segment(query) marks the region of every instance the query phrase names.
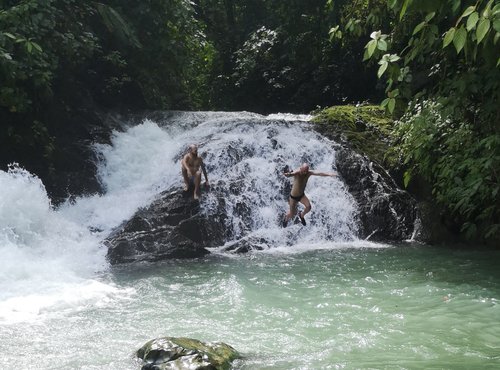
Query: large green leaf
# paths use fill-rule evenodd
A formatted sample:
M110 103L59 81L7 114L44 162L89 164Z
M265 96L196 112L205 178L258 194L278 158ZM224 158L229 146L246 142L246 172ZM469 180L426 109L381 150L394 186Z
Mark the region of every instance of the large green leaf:
M491 23L489 19L485 18L481 18L477 27L476 34L477 41L478 45L484 38L488 32L490 28Z
M496 32L500 33L500 19L496 19L493 23L493 28L494 28Z
M467 26L466 24L467 31L469 31L473 29L476 25L479 19L479 14L476 12L474 12L468 17L467 22Z
M394 98L390 98L387 105L389 112L392 113L394 112L396 100Z
M474 12L476 8L475 6L469 6L464 12L461 17L463 18L466 17Z
M388 62L384 61L380 63L380 66L377 73L378 78L382 78L381 77L385 72L388 66Z
M454 27L451 27L446 33L443 42L443 48L447 47L452 41L453 41L456 30Z
M412 0L404 0L404 1L400 14L400 19L401 21L407 11L408 6L411 4Z
M366 46L368 58L370 58L373 54L377 46L377 42L376 40L372 40L368 42Z
M456 31L453 39L453 43L456 49L457 53L458 55L465 45L467 40L467 32L463 26Z
M377 43L377 48L382 51L387 51L387 42L385 40L379 39Z
M426 22L424 21L420 23L415 27L413 32L412 35L414 35L421 31L426 24Z

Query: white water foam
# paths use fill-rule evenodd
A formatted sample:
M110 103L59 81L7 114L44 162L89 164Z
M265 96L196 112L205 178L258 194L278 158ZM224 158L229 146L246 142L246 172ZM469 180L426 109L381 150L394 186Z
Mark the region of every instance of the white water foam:
M355 205L339 178L311 177L306 192L314 206L311 214L307 216L308 226L292 225L283 230L278 220L288 208L284 185L291 180L282 176L284 164L295 168L305 161L310 162L315 170L330 171L335 170L335 156L330 142L309 129L304 122L293 122L293 117L265 117L249 113L184 113L172 114L163 122L143 121L123 132L115 132L111 145L95 146L102 159L99 169L99 175L106 190L106 194L78 198L53 210L41 180L18 167L6 172L0 171L0 256L0 323L35 319L54 309L89 304L97 304L134 293L120 290L99 278L99 272L107 269L106 251L100 244L112 229L128 218L140 207L147 205L159 192L182 184L180 172L180 160L189 144L198 142L208 168L210 182L227 188L226 211L229 215L228 224L236 230L236 237L247 235L263 239L268 247L321 244L327 242L345 242L355 240L356 226L353 217ZM209 212L215 194L209 192L203 195L202 206ZM249 209L251 223L246 222L238 211L241 203ZM239 186L238 195L229 191L231 186Z
M62 217L52 209L43 185L38 178L17 167L13 167L7 172L0 171L0 187L2 194L0 201L0 254L2 258L0 264L0 322L8 322L33 319L44 309L57 303L87 299L94 294L101 297L110 288L93 280L95 274L105 266L104 253L94 236L85 228Z

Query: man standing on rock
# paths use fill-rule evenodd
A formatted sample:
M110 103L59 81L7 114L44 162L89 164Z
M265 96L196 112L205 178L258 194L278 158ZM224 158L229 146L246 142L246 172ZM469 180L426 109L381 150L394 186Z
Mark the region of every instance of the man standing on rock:
M203 160L198 154L198 146L194 144L189 146L189 150L187 154L183 158L181 161L181 168L184 181L185 184L184 191L188 191L190 187L190 183L194 183L194 191L193 195L194 199L199 199L200 195L201 172L203 172L205 179L205 186L208 187L209 185L207 174Z
M289 177L293 176L294 180L291 192L289 198L289 211L285 216L283 220L283 227L288 226L288 221L294 217L296 213L296 207L298 202L302 203L305 208L299 215L300 220L303 225L306 226L305 216L311 209L311 204L308 198L304 193L308 180L310 176L328 176L333 177L338 175L335 173L331 173L311 171L307 163L303 163L299 168L291 172L284 172L284 176Z

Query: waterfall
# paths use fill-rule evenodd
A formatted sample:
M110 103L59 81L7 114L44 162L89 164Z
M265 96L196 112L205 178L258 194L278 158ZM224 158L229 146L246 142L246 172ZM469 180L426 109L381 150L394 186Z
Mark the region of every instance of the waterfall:
M103 161L100 173L108 192L107 197L124 193L125 203L133 203L130 211L150 199L161 190L166 190L181 186L180 161L188 146L193 143L199 144L199 153L204 159L212 187L216 187L224 193L228 230L232 231L228 242L247 236L264 241L270 247L282 245L284 241L296 243L317 243L323 241L348 241L356 239L355 203L339 177L310 177L306 192L312 204L312 212L306 216L309 226L295 225L283 230L281 221L288 208L288 197L292 180L283 176L285 165L292 169L307 161L313 170L332 172L336 168L335 153L331 142L311 129L307 116L281 115L262 116L250 113L194 112L161 112L152 115L125 132L115 134L112 145L99 147ZM215 195L209 191L203 191L201 206L208 218L216 211ZM105 213L120 213L110 204ZM123 213L123 201L114 202ZM92 226L103 228L103 223Z
M317 245L326 241L343 242L356 239L355 203L338 177L311 177L306 192L312 202L312 211L307 217L307 228L299 224L283 229L279 223L286 211L290 180L282 175L285 165L295 168L307 160L316 171L335 171L335 153L329 141L310 129L304 116L280 115L265 116L249 113L218 113L158 112L129 123L124 130L114 132L110 145L95 145L100 161L98 174L106 193L73 199L54 209L51 205L42 183L36 176L14 166L9 172L0 171L0 187L2 191L0 207L0 253L2 257L0 272L0 319L35 317L49 307L84 300L104 302L112 295L127 295L110 284L99 283L94 277L106 269L105 250L101 242L113 229L132 216L137 209L147 205L162 191L182 186L180 161L189 144L197 143L204 158L212 186L222 188L226 196L227 227L235 231L228 243L245 236L260 238L271 248L291 243ZM207 217L213 212L213 193L204 190L201 206Z

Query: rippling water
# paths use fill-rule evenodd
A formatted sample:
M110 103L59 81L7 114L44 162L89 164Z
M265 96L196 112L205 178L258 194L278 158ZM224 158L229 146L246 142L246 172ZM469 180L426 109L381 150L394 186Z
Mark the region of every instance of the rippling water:
M186 336L208 341L225 341L246 356L235 367L245 369L415 368L493 368L500 363L500 274L498 268L500 253L491 251L467 251L416 245L386 246L359 242L354 244L331 244L309 251L307 246L254 253L244 256L212 255L202 260L180 261L115 268L103 273L96 281L115 288L91 304L57 304L41 312L35 321L0 326L1 369L48 369L137 369L138 365L133 359L133 352L148 340L160 336Z
M356 240L355 205L340 179L313 179L307 188L314 206L307 227L296 225L283 229L276 223L276 215L286 210L286 201L277 184L283 164L298 165L303 160L314 162L318 169L331 170L336 165L332 144L300 123L289 123L288 118L224 113L197 114L169 113L165 121L147 120L113 136L112 145L96 147L104 161L98 170L107 192L52 208L41 180L18 167L0 175L0 369L107 369L130 370L139 368L133 353L147 341L160 336L186 336L205 341L225 341L245 356L234 365L237 369L422 368L496 368L500 366L500 252L480 249L466 250L411 244L392 246ZM182 184L178 163L186 146L193 141L201 142L212 182L244 180L242 194L227 196L229 220L244 231L269 241L268 250L239 256L214 252L205 259L109 267L101 241L115 227L153 199L162 190ZM238 202L251 205L251 225L244 223L236 211ZM210 195L205 196L201 207L210 207ZM250 153L243 157L235 148Z

